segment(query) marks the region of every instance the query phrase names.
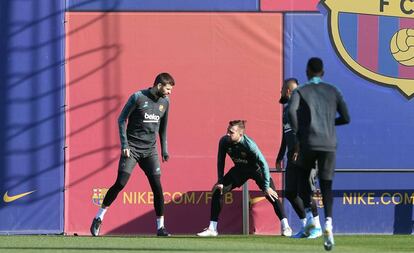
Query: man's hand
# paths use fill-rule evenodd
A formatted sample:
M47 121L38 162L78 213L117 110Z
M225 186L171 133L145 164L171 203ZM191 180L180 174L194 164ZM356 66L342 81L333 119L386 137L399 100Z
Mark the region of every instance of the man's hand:
M163 155L162 153L162 162L167 162L169 160L169 156L168 153L164 153Z
M267 196L274 202L278 199L278 195L277 192L272 189L273 188L268 187L265 191L266 192L264 192L266 196Z
M122 156L126 157L130 157L130 149L122 149Z
M294 146L294 149L293 160L296 161L299 153L300 151L300 144L297 140Z
M222 193L223 195L223 190L224 186L223 184L215 184L212 189L213 194L215 190L219 190L221 195Z
M282 160L277 160L275 163L276 172L277 171L282 171Z

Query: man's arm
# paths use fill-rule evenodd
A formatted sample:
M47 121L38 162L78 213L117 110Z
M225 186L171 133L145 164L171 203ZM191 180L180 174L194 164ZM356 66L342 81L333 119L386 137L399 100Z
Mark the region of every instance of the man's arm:
M129 149L126 131L126 122L128 118L132 111L136 108L136 104L138 97L137 93L131 95L127 102L124 106L118 119L119 133L120 137L121 147L123 149Z
M162 118L161 118L159 130L160 141L162 156L162 161L168 161L169 157L168 151L167 140L167 129L168 119L169 107L169 103L166 108L166 110Z
M278 161L282 161L286 152L286 140L285 135L283 129L282 132L282 138L278 154L276 159L276 163Z
M217 161L217 167L218 179L218 183L222 183L221 182L224 176L225 158L226 157L225 142L224 138L221 138L219 142L218 152Z
M343 98L342 94L338 91L337 97L338 97L337 107L337 111L339 115L340 116L335 119L335 125L340 125L349 124L350 122L350 116L348 112L347 106Z
M288 116L291 127L295 134L297 134L299 126L298 127L298 122L297 111L299 107L300 100L300 96L298 90L299 89L295 89L292 94L291 98L289 99L289 103L288 108L289 106L288 112Z
M250 141L248 142L249 148L254 154L257 162L262 172L264 179L264 190L265 190L270 187L270 173L268 165L263 155L256 144L252 141Z

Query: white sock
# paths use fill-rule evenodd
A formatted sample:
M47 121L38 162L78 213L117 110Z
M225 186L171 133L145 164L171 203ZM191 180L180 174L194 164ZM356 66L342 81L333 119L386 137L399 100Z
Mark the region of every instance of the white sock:
M332 230L333 228L332 222L332 218L330 217L326 217L325 224L325 229L327 229Z
M306 218L309 222L312 218L313 220L313 215L311 209L309 208L304 210L306 210Z
M302 218L304 219L301 219L302 228L304 228L306 224L307 219L306 218Z
M163 227L164 227L164 216L159 216L156 221L157 225L157 230Z
M283 218L281 221L282 228L284 229L288 227L289 227L288 221L287 218Z
M103 207L99 208L98 212L95 217L96 218L100 218L101 220L102 221L103 221L105 213L106 213L108 208L101 208Z
M216 221L210 221L209 228L210 230L217 231L217 226L218 222Z
M319 220L319 216L320 215L316 216L312 219L314 219L315 227L317 228L321 228L320 219Z

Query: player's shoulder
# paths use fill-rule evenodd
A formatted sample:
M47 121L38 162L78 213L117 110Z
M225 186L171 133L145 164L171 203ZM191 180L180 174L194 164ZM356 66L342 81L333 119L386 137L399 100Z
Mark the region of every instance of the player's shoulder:
M251 147L255 147L256 149L257 145L256 142L250 137L245 134L243 137L242 141L246 146Z
M145 95L145 90L140 90L135 92L130 96L132 97L136 99L137 99Z
M169 105L170 101L169 97L167 95L166 97L160 98L162 102L168 105Z
M219 143L221 144L225 144L229 143L229 140L227 135L223 135L225 136L220 137Z
M329 83L323 82L325 83L322 83L330 93L334 94L338 97L342 97L342 93L341 91L336 85Z
M313 90L322 89L328 90L332 92L339 93L341 93L338 87L333 84L323 81L322 82L316 83L306 83L295 89L294 92L296 91L300 93L313 92Z

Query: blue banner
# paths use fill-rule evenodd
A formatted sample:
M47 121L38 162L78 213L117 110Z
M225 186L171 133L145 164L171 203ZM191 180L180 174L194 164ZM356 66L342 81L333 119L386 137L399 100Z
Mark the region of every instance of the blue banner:
M318 56L324 60L325 72L324 81L333 84L341 90L347 103L351 117L351 124L344 126L337 127L338 141L337 168L405 169L410 169L414 167L414 157L411 153L414 133L411 129L414 124L413 100L408 100L396 90L378 85L366 80L355 74L343 64L330 43L328 31L328 25L323 14L309 13L286 14L284 33L285 40L284 71L285 77L297 77L301 83L306 83L306 64L309 57ZM349 26L355 24L351 19Z
M364 79L350 70L340 59L330 41L329 25L325 16L321 14L311 13L295 13L285 15L285 25L284 36L285 40L284 71L285 78L296 77L302 83L307 82L305 73L307 60L311 57L319 57L323 59L325 68L325 75L323 79L327 82L333 84L341 90L347 103L351 117L351 124L337 127L338 142L337 159L337 168L360 170L362 172L348 173L337 173L334 182L334 231L341 233L400 233L411 234L413 227L413 208L414 196L412 183L414 179L414 173L398 173L397 170L414 169L414 157L411 153L414 133L411 129L414 124L414 112L412 108L414 101L410 100L403 96L396 90L376 84ZM341 23L343 39L351 55L357 53L358 45L351 41L357 22L353 17L342 17L341 22L350 22L346 24ZM293 223L295 228L299 228L298 219L292 208L288 205L289 217ZM363 169L371 169L396 170L396 173L362 173ZM319 209L322 218L323 222L323 209Z
M0 234L63 233L63 221L64 157L64 54L63 50L64 34L64 1L47 0L35 1L16 1L6 0L0 2L0 61L0 119L1 123L0 138Z

